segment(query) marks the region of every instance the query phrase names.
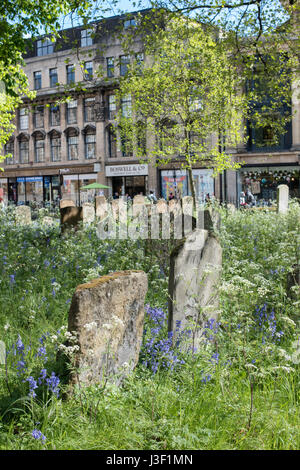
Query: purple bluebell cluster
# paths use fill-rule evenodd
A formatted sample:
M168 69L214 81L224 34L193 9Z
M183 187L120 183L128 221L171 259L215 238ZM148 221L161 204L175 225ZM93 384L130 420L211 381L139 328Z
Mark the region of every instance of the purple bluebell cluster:
M150 368L154 375L159 369L172 370L176 369L185 363L181 356L181 352L177 346L173 347L173 332L167 332L167 317L164 311L160 308L152 308L148 305L146 305L147 324L144 333L144 339L141 354L142 364L146 367Z
M47 371L43 366L47 362L48 358L45 342L50 333L46 333L39 338L40 345L37 350L36 354L32 354L31 345L26 348L19 334L17 341L7 352L7 358L12 358L12 360L8 361L17 371L17 376L22 377L22 382L24 383L28 382L29 386L29 396L33 398L37 396L36 390L41 386L46 386L47 390L58 397L59 397L59 393L60 381L53 371L49 377L47 377ZM35 358L40 365L42 363L42 368L37 379L32 375L28 375L30 370L29 366L31 358ZM16 359L13 359L15 355Z
M32 437L37 440L41 440L40 439L44 442L45 442L46 438L44 434L39 430L38 429L34 429L32 432Z
M281 340L281 338L284 334L282 330L278 330L274 310L272 310L269 313L266 302L261 308L257 306L254 314L255 324L254 330L262 335L262 343L264 344L268 341L275 343L279 343Z

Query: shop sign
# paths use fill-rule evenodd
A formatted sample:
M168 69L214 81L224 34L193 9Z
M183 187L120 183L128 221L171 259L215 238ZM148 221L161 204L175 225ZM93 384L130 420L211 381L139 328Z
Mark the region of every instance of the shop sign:
M122 165L110 166L106 166L105 171L107 177L122 176L143 176L148 175L148 165L146 164L134 164L132 165Z
M17 180L18 184L20 182L41 182L43 181L43 177L39 176L35 177L18 177Z

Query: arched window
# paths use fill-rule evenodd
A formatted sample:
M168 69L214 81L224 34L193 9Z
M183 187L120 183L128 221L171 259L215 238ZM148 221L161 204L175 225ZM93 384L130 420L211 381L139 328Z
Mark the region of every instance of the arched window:
M54 162L61 161L61 133L55 130L52 131L51 130L49 134L50 138L50 145L51 161Z
M45 148L44 144L45 134L41 132L37 131L32 134L34 138L34 148L35 162L37 163L46 161L45 160Z
M10 154L11 156L12 157L7 157L5 161L6 164L13 164L15 163L14 152L14 140L12 137L5 145L5 155Z
M29 138L28 134L23 134L23 133L18 136L19 146L19 162L22 163L28 163L29 161Z
M95 159L96 157L96 130L95 126L89 125L88 125L83 129L82 133L84 134L85 150L85 158L88 159Z
M78 152L79 136L79 132L78 128L70 127L65 130L65 131L67 138L67 150L68 160L78 160L79 156Z

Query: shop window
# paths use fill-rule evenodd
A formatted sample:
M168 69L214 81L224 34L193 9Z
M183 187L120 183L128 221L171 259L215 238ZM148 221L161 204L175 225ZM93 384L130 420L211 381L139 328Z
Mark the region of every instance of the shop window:
M34 127L37 128L43 128L44 126L44 107L42 106L37 106L34 111Z
M24 136L21 136L19 140L19 162L22 163L28 163L29 161L29 139Z
M68 124L72 124L77 123L77 100L72 100L67 103L67 122Z
M29 112L28 108L21 108L19 111L19 129L22 130L26 130L28 129L29 121Z
M106 59L107 65L107 77L114 77L114 57L109 57Z
M41 71L38 71L34 72L34 89L37 90L41 89L42 87L42 78Z
M92 98L88 98L84 99L84 121L86 122L90 122L95 121L95 99L93 96Z

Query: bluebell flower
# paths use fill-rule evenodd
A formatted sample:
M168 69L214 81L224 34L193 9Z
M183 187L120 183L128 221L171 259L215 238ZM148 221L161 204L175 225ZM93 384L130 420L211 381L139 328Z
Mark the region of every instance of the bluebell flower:
M35 428L32 432L32 436L33 438L38 440L40 439L44 442L46 439L45 435L43 435L41 431L36 429Z
M56 377L54 372L53 371L50 377L51 378L46 379L47 387L48 385L48 390L52 391L58 398L59 395L59 385L60 381L58 377L57 376Z
M32 396L30 397L34 398L36 397L36 393L33 391L38 388L38 386L36 380L31 376L30 375L27 379L27 380L29 383L29 389L30 387L29 396Z

